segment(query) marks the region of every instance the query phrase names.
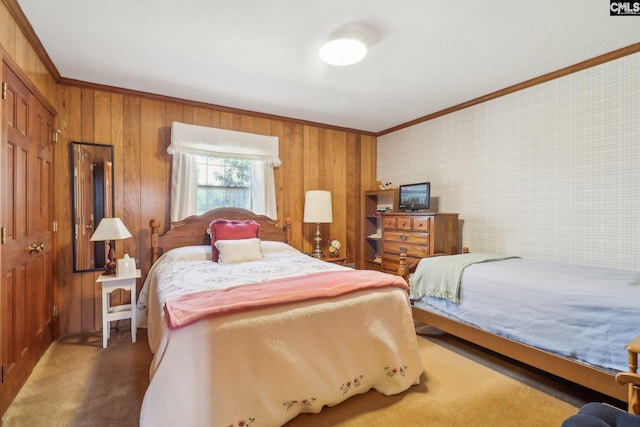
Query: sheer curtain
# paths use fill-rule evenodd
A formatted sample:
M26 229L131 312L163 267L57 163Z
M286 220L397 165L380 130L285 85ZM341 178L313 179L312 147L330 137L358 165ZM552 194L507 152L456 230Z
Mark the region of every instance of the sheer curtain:
M274 170L276 166L274 162L264 161L257 161L253 160L251 169L252 173L251 200L253 211L256 213L265 215L273 219L277 219L277 213L275 189Z
M178 221L196 213L197 211L197 172L196 155L182 152L173 152L171 186L171 222Z
M171 222L178 221L196 213L197 187L197 178L196 155L200 155L246 159L251 160L252 177L251 198L253 211L258 214L264 214L273 219L277 218L274 173L274 168L280 165L278 145L278 138L274 137L173 122L171 134L171 143L167 151L172 157L171 204Z

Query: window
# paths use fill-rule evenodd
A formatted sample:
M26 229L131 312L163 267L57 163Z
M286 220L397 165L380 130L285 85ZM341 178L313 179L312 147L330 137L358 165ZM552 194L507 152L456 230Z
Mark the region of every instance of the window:
M196 159L197 169L197 215L213 208L224 207L238 207L252 210L251 201L251 161L246 159L239 159L204 156L198 155Z
M172 122L171 145L167 149L168 154L172 155L171 200L171 221L175 222L196 214L202 213L212 208L229 206L243 208L276 220L277 212L274 168L281 164L278 154L278 138L269 136L205 127L176 122Z

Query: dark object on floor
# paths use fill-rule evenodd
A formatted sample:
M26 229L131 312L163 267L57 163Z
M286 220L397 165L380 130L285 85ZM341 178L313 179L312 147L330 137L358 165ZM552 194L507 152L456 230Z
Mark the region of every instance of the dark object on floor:
M570 417L564 421L561 427L640 427L640 415L635 415L604 403L591 402L581 407L578 413Z

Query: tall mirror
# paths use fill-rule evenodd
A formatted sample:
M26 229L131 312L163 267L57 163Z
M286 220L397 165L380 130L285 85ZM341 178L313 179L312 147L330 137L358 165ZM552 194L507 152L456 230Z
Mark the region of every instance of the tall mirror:
M72 235L73 253L73 266L74 272L101 270L105 268L107 249L107 243L101 241L91 242L90 238L103 217L114 217L113 194L113 146L109 145L75 142L71 142L72 211L73 219Z

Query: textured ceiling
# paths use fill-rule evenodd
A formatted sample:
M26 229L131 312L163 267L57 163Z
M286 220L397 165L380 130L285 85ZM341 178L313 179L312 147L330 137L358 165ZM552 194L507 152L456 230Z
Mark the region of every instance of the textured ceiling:
M573 64L640 42L640 16L610 17L608 0L269 0L17 0L62 77L157 94L373 132L381 131ZM369 53L361 63L345 67L328 66L317 57L320 46L344 26L359 29L369 42Z

